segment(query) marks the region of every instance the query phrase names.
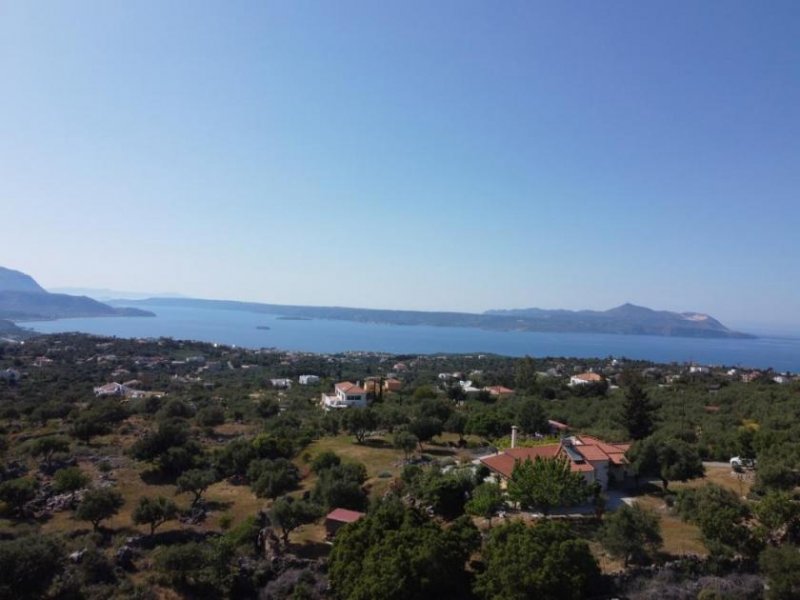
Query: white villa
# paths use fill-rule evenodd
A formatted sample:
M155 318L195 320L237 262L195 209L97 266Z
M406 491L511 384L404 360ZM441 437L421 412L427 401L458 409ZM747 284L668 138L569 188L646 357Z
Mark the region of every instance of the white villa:
M316 375L306 374L308 375L300 375L298 380L301 385L314 385L320 383L320 377Z
M572 387L582 385L586 385L594 383L599 383L603 381L603 377L597 373L591 372L587 372L575 375L570 377L570 381L568 385Z
M334 394L332 395L323 393L321 399L322 407L326 410L356 407L358 408L367 406L367 391L360 386L360 382L354 383L347 381L334 384Z

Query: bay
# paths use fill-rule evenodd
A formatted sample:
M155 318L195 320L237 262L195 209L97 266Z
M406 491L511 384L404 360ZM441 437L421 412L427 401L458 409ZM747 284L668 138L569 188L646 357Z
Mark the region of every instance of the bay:
M762 337L754 339L717 339L574 333L507 332L465 328L425 326L405 326L330 320L288 320L272 315L217 309L205 309L164 306L148 306L157 316L148 318L108 317L67 319L18 323L39 332L55 333L72 331L128 338L167 337L202 341L251 348L277 348L282 350L333 353L349 351L370 351L403 354L470 353L491 353L510 356L624 357L664 362L695 362L702 364L775 369L781 371L800 371L800 337Z

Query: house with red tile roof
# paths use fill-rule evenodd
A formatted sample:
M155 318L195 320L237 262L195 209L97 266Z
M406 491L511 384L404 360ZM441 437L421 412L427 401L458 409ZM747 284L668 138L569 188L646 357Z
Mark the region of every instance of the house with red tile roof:
M623 482L630 476L628 460L625 455L631 444L611 444L589 435L575 435L564 438L558 443L529 447L511 448L491 456L481 458L480 462L486 466L503 481L510 479L514 468L517 464L526 460L564 458L568 460L572 471L581 473L589 485L598 482L603 490L607 489L610 481Z
M510 396L514 394L514 390L508 388L500 385L495 386L485 387L484 386L483 390L489 392L490 395L497 398L506 397Z
M355 522L365 516L365 513L342 508L336 508L327 515L325 521L325 527L327 535L329 538L333 537L340 528L347 524Z
M573 375L570 379L569 386L584 385L595 383L599 383L603 381L603 378L600 374L592 372L579 373L581 374Z
M323 408L327 410L343 408L362 407L367 407L367 391L358 383L354 383L347 381L335 383L333 395L323 393L321 401Z

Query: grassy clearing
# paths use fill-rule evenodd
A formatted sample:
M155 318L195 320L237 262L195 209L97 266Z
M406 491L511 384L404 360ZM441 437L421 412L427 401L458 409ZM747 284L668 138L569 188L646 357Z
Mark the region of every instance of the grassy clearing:
M645 495L636 499L637 503L654 511L659 516L662 536L664 541L663 551L672 555L692 554L707 555L707 550L700 538L700 532L697 527L684 521L678 516L672 513L662 498L651 495Z
M705 476L683 483L678 482L670 485L670 490L678 490L684 488L702 487L708 483L713 483L725 488L730 489L740 496L747 496L749 493L754 483L754 472L746 472L741 478L727 466L712 466L706 468Z

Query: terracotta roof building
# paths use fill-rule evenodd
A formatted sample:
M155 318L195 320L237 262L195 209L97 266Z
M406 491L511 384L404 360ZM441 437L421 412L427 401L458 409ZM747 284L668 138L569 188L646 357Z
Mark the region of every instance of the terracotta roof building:
M628 468L628 461L625 455L631 444L611 444L589 435L576 435L560 440L562 442L531 447L511 448L494 455L481 458L480 462L486 466L503 480L507 480L511 477L515 465L525 460L548 459L562 457L568 460L572 471L582 473L588 483L598 482L605 491L612 482L623 483L630 475Z
M347 524L355 522L365 516L365 513L342 508L336 508L327 515L325 521L325 526L328 537L333 537L340 528Z
M357 383L347 381L334 384L334 395L322 394L321 405L327 410L342 408L363 407L367 407L367 391Z
M603 378L600 374L592 372L586 372L581 374L573 375L570 379L569 386L592 384L590 383L599 383L603 381Z
M504 397L509 396L514 394L514 390L508 388L503 386L495 386L485 387L483 391L488 391L491 396L495 397Z

